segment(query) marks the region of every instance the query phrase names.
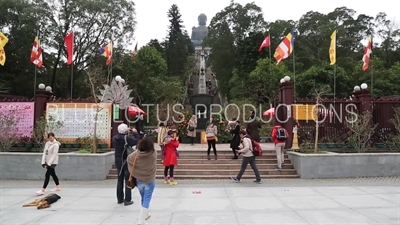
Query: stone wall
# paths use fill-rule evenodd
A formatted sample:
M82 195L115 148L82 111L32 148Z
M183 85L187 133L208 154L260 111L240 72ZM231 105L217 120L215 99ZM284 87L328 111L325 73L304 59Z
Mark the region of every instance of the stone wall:
M99 154L62 153L59 153L59 163L56 168L56 172L60 180L104 180L112 167L114 163L114 151L105 153ZM46 170L41 166L42 153L18 153L2 152L0 155L0 179L29 180L44 180L44 175Z
M342 154L333 153L323 154L305 154L294 152L288 152L289 157L297 172L300 176L300 178L308 179L321 178L340 178L363 177L383 177L400 176L400 153L364 153Z

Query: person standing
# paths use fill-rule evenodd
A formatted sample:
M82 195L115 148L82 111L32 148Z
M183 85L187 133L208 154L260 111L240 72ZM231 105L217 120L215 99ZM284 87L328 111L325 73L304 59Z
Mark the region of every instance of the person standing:
M36 192L39 196L44 194L49 182L51 176L56 185L56 187L51 191L60 191L61 187L59 183L59 180L55 172L55 167L57 166L59 157L58 158L59 146L62 144L55 139L55 134L50 132L49 134L48 132L48 140L45 145L42 157L41 163L43 168L46 168L45 178L44 183L42 189Z
M210 154L211 146L213 149L215 160L217 160L216 141L216 140L218 132L217 125L216 127L215 121L211 121L211 123L207 126L206 131L206 136L208 145L207 154L208 160L210 160Z
M126 124L123 123L118 126L118 134L113 137L112 140L115 152L115 164L117 171L118 176L116 192L117 196L117 203L120 204L124 203L125 207L126 206L133 204L131 193L131 189L127 188L124 182L126 184L129 178L129 172L128 167L126 162L128 154L124 144L126 144L132 147L136 145L140 139L140 137L136 129L131 130L133 134L133 137L128 135L128 133L130 130ZM124 186L125 188L125 199L124 196Z
M287 130L281 126L279 125L277 125L273 127L271 136L274 143L277 157L277 165L276 170L281 171L282 167L282 166L284 163L284 146L286 145L286 141L289 136Z
M238 159L237 150L239 149L240 141L240 135L239 137L240 129L240 125L239 121L235 118L234 117L230 123L229 122L230 127L231 128L225 131L229 131L232 136L232 139L230 144L230 148L231 148L234 155L235 156L231 159Z
M197 120L196 116L194 115L193 114L191 118L188 122L187 131L187 136L190 137L190 141L192 146L194 145L195 138L196 136Z
M260 141L259 129L261 128L261 123L258 118L255 117L255 115L253 115L252 120L251 122L247 124L246 129L247 133L249 134L251 138L257 142L261 142Z
M157 154L154 148L154 143L152 139L148 137L142 138L137 147L138 151L134 152L135 153L129 155L127 159L129 170L132 176L136 178L137 190L138 188L141 198L141 208L139 216L138 225L145 224L145 221L149 219L151 215L149 212L149 208L152 197L155 187L156 183L155 181L157 168L156 167Z
M231 177L232 180L236 182L240 182L240 180L246 169L249 163L256 177L255 183L261 184L261 179L259 171L256 165L256 159L253 153L253 150L252 141L249 135L247 135L246 131L242 130L241 132L240 130L240 136L242 140L243 146L238 152L242 154L243 158L240 171L236 177Z
M141 139L142 138L143 138L145 130L144 129L144 119L143 115L139 112L139 113L136 118L135 127Z
M159 125L157 138L157 142L161 149L161 162L163 162L164 156L164 148L163 141L164 139L167 135L168 130L167 126L167 122L165 120L164 122L160 122Z
M174 178L174 169L178 162L179 153L178 153L177 149L179 146L179 138L174 130L169 130L168 133L163 143L165 147L163 166L164 164L164 184L176 185L177 183Z

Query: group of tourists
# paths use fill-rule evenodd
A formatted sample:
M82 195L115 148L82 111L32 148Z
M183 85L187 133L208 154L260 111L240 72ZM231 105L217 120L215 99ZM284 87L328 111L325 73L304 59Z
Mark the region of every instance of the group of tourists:
M117 198L117 203L127 206L133 205L131 189L137 187L141 197L141 208L139 216L138 225L144 224L150 218L149 207L153 192L155 188L155 182L157 167L157 152L154 147L154 141L150 137L146 136L139 126L139 132L136 128L130 129L125 123L118 125L118 134L113 137L112 140L115 152L115 164L118 175L116 192ZM239 154L243 156L240 170L237 176L230 178L236 182L240 181L249 163L253 170L256 178L255 183L261 184L261 177L256 165L256 151L254 143L258 143L260 139L258 131L262 124L255 117L254 112L251 115L252 122L247 125L246 129L241 129L239 120L233 118L225 131L232 135L230 146L234 155L233 159L238 159ZM160 122L157 130L158 134L157 141L161 151L161 161L164 166L164 184L175 185L178 184L174 178L174 169L177 164L179 154L178 150L179 144L178 130L174 127L168 127L166 122ZM39 195L44 195L49 182L51 176L57 186L51 191L60 191L61 189L58 178L55 172L55 168L58 164L58 154L60 143L56 139L54 133L48 133L48 140L45 144L41 162L42 166L46 170L44 183L41 190L35 192ZM277 170L281 170L284 160L284 154L283 150L289 133L281 126L275 126L272 131L271 135L274 142L277 155ZM207 154L209 161L211 148L213 149L215 160L217 160L216 142L218 131L216 122L212 118L207 122L206 135L208 145ZM197 120L194 114L188 122L187 132L193 146L196 135ZM134 145L137 150L133 150Z

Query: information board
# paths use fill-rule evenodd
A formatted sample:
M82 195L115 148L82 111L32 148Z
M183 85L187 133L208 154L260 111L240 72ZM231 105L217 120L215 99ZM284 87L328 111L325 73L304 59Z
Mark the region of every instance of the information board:
M46 117L49 118L50 116L56 121L62 122L62 126L56 134L56 138L63 140L74 140L78 138L93 137L95 120L96 111L98 111L97 118L97 138L110 146L111 134L111 126L112 108L111 104L102 104L88 103L47 103Z
M17 124L18 131L17 135L21 137L25 136L30 138L33 134L34 120L34 102L0 102L0 114L5 115L13 115Z
M317 109L316 105L300 104L293 104L292 107L292 114L294 119L296 120L300 120L313 121L317 120Z

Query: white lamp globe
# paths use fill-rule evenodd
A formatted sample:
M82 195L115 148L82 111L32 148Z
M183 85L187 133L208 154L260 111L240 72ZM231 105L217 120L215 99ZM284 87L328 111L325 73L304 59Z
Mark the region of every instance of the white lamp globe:
M283 78L285 82L289 82L290 81L290 77L288 76L286 76Z
M115 77L115 80L118 82L120 82L122 78L121 79L121 75L120 77L119 75Z
M44 90L45 89L45 85L42 83L41 82L38 86L38 87L40 90Z
M286 81L282 78L280 81L281 84L285 82Z
M354 91L360 91L360 86L355 86L354 89Z
M45 89L46 91L51 92L52 90L53 89L49 86L48 85Z
M366 90L368 87L369 86L365 83L362 83L361 85L361 89Z
M125 83L125 81L122 77L120 81L122 82L120 83Z

